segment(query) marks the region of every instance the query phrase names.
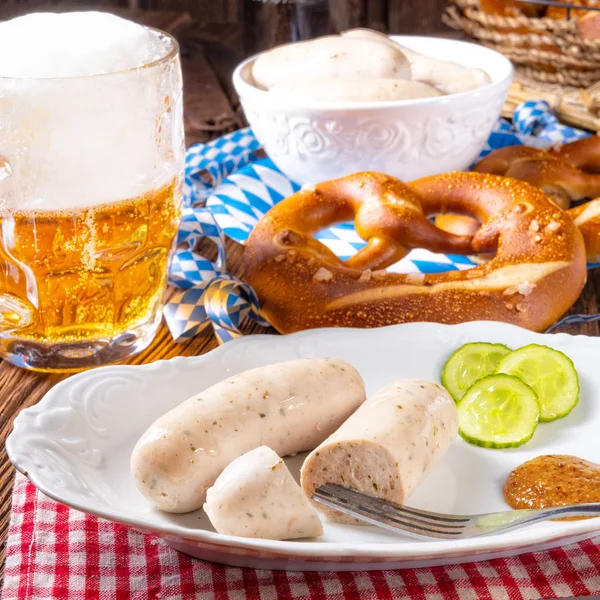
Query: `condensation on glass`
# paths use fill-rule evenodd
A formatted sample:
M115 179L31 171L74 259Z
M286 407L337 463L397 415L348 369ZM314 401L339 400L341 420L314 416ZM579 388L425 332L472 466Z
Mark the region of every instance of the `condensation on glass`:
M144 348L151 341L160 322L162 299L166 287L168 265L180 219L184 154L181 73L177 42L162 32L148 30L164 50L160 57L138 67L105 74L54 78L0 77L0 356L22 367L46 371L72 371L120 361Z

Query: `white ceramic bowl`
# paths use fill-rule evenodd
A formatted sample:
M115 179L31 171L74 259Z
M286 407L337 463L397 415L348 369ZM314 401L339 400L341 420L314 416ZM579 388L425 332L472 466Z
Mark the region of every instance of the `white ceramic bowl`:
M482 68L491 76L492 83L476 90L445 96L405 101L293 105L281 100L270 98L269 94L253 85L250 75L255 56L248 58L237 67L233 75L233 82L250 125L263 148L280 170L300 184L314 183L365 170L380 171L408 181L423 176L467 168L479 155L503 107L513 75L513 69L509 60L497 52L479 45L448 39L411 36L391 36L397 41L414 50L433 57L453 61L466 66Z

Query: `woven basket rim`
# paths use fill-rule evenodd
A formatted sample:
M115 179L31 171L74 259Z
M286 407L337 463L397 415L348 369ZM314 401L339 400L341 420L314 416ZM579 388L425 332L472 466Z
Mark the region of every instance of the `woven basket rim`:
M451 9L444 14L443 19L445 23L451 26L456 26L478 39L484 39L488 41L493 41L500 44L506 42L514 46L557 46L560 51L573 56L586 54L590 52L597 53L600 61L600 41L590 43L587 39L583 41L579 35L575 36L569 34L562 36L553 35L546 32L542 33L534 32L523 33L507 32L501 32L484 26L463 15L454 14Z
M576 25L559 33L554 30L542 30L536 31L530 30L525 33L521 33L513 31L499 31L485 21L490 16L480 10L471 9L463 10L458 9L457 2L468 2L472 0L450 0L444 12L444 20L447 25L462 30L471 30L477 27L480 31L484 30L488 32L484 37L488 38L492 36L511 36L511 43L516 45L523 44L543 45L549 42L554 44L564 51L574 54L578 52L600 51L600 40L588 40L583 38ZM524 17L527 21L535 23L544 19L531 19ZM550 20L555 23L560 21ZM478 17L484 15L483 19Z
M514 16L506 16L489 14L482 10L478 0L449 0L449 4L457 6L465 16L471 20L474 20L485 26L490 26L502 29L512 29L521 27L529 29L531 33L542 32L549 34L570 32L580 38L582 42L590 42L590 40L585 40L581 37L580 32L575 19L563 20L553 19L546 17L528 17L524 15Z
M513 62L517 68L526 73L527 77L546 83L556 83L563 86L588 87L600 79L600 40L586 40L582 37L575 20L561 21L545 18L531 18L524 16L506 17L484 13L479 6L479 0L450 0L443 15L444 22L451 27L461 30L479 43L503 54ZM527 33L497 30L500 24L506 29L525 28ZM543 67L553 67L549 72ZM551 27L544 27L544 23L549 23Z

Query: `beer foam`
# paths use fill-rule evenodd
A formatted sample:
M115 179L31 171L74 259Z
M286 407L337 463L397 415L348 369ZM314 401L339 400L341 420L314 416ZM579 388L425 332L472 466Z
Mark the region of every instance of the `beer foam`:
M56 14L52 13L29 14L0 24L0 77L43 78L70 77L111 73L142 66L158 60L167 53L164 40L155 32L137 24L111 14L91 11Z
M0 215L4 210L47 211L75 209L135 198L164 185L182 170L184 154L180 63L173 60L158 62L174 50L174 43L168 36L107 13L77 12L32 14L0 24L0 154L10 165L13 174L0 181Z

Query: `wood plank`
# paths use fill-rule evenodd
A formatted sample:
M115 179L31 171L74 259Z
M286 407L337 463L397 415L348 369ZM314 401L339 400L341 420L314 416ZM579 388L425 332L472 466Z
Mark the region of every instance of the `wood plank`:
M239 99L233 85L232 76L235 67L245 58L244 47L244 28L239 24L222 24L214 23L204 26L195 26L187 38L186 45L191 46L198 45L203 48L205 56L217 78L221 88L228 98L229 102L236 112L242 126L247 125L239 104Z
M185 87L184 102L184 117L187 146L199 142L204 142L239 128L242 124L242 120L230 103L226 94L223 90L217 76L207 60L201 47L196 46L192 53L182 51L182 67L184 74Z
M193 42L197 42L205 44L214 44L219 45L228 50L233 50L239 53L240 57L244 57L244 27L242 24L214 23L210 23L203 25L195 23L194 26L185 37L187 43Z
M37 403L53 385L65 378L66 376L38 374L24 371L3 361L0 365L0 416L0 440L4 441L12 428L12 423L17 414L23 409ZM9 521L14 470L7 457L4 442L0 447L0 564L3 573L5 554L5 543Z
M348 0L347 2L349 10L349 19L346 25L347 28L364 27L367 25L366 19L367 11L367 4L370 3L366 0Z
M185 12L189 13L196 22L202 25L209 23L238 23L242 21L243 6L244 0L142 0L144 7L151 10Z
M153 11L138 9L131 10L126 8L112 8L110 12L122 17L150 27L157 28L177 36L178 34L192 23L192 19L189 13L185 12L167 11Z
M591 315L600 313L600 269L596 269L589 272L586 285L580 297L567 313L567 315L580 314ZM596 336L600 335L600 324L598 321L579 325L572 325L563 327L556 332L558 333L568 333L574 335L585 335Z
M243 7L243 17L245 38L244 43L244 51L248 56L274 46L285 43L291 40L291 25L294 5L285 3L268 3L257 0L245 0Z
M388 21L387 5L386 0L367 0L366 21L366 26L379 31L386 32L389 30Z
M232 24L239 24L242 18L243 14L243 9L242 7L244 0L224 0L223 19L225 23Z
M331 33L339 33L348 29L365 26L366 10L365 2L362 0L329 0L329 22L330 20L329 29Z
M446 0L388 0L388 24L390 33L419 34L436 33L449 29L442 22L442 14L446 4Z

